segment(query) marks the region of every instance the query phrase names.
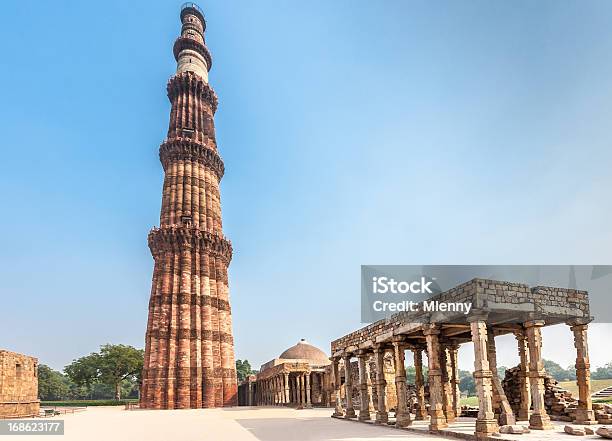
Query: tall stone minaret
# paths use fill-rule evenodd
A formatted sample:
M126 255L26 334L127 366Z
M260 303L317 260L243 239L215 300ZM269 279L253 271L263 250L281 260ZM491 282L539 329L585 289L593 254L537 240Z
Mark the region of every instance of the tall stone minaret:
M141 407L159 409L217 407L237 404L237 385L227 271L232 255L232 246L222 233L219 183L225 168L217 150L213 117L217 107L217 97L207 81L212 61L204 40L205 18L199 7L187 2L181 9L182 30L172 49L178 64L176 74L168 81L167 90L171 105L170 122L167 138L161 145L159 155L165 173L159 229L153 227L147 240L154 259L154 267L145 345L145 356L141 394Z

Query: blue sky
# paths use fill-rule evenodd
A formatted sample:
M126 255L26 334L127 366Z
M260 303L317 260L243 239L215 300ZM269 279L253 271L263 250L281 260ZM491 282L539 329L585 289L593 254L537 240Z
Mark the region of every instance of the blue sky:
M330 340L359 327L359 265L367 264L610 264L612 255L611 146L612 94L612 3L604 1L345 1L275 2L202 2L207 18L207 43L214 57L210 80L221 100L216 119L218 143L227 168L221 185L224 229L236 249L229 273L237 356L260 365L303 337L328 351ZM0 347L36 355L56 369L108 342L143 346L153 261L146 243L148 229L158 224L163 173L156 152L167 131L169 108L164 86L176 67L171 47L180 29L178 1L4 2L0 23L2 53L0 127L2 134L0 244ZM546 332L543 353L567 366L574 358L567 328ZM604 343L612 325L597 325L591 340ZM592 343L592 363L596 366L611 360ZM513 348L501 357L500 364L515 363ZM462 368L470 368L469 348L462 352Z

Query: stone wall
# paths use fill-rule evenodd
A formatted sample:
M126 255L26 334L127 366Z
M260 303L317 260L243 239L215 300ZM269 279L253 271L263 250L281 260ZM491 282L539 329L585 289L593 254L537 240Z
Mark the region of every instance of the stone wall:
M4 350L0 350L0 418L24 417L38 415L39 411L37 366L38 362L36 358Z

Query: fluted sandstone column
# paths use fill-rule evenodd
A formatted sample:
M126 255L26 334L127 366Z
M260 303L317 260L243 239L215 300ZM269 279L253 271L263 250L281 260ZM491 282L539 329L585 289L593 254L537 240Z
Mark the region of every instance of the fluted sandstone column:
M488 357L487 338L487 326L485 320L475 315L471 317L471 328L472 340L474 345L475 369L473 375L475 380L479 406L479 411L476 423L475 435L478 437L488 437L498 431L498 426L493 409L492 398L492 374L490 368Z
M546 323L541 320L532 320L524 324L528 341L530 361L530 367L529 372L533 411L529 420L529 428L539 430L549 430L554 429L545 408L544 397L544 379L546 374L541 356L542 341L541 338L541 327Z
M303 374L299 374L297 378L298 382L298 395L299 399L298 404L298 409L303 409L305 404L305 399L304 378Z
M442 387L443 405L443 409L447 424L455 421L455 413L453 401L453 388L451 384L452 376L448 349L446 345L441 345L440 352L440 363Z
M443 409L443 400L442 373L440 365L441 350L438 337L441 331L434 325L424 325L424 335L426 336L428 357L429 366L428 368L430 403L430 430L438 430L448 427Z
M453 390L453 406L455 410L455 417L461 416L460 392L459 385L460 381L459 379L458 356L458 352L460 345L455 343L448 347L450 358L451 378L451 382Z
M395 379L397 398L396 427L405 427L412 424L411 416L407 404L406 376L405 367L405 350L403 338L399 337L393 341L394 355Z
M425 400L425 395L423 371L422 349L418 348L413 349L413 354L415 370L415 383L417 402L416 414L415 419L418 420L424 420L428 417Z
M520 383L520 396L521 400L517 417L518 420L523 421L528 421L529 419L531 404L531 396L529 378L529 352L527 344L527 341L524 330L515 332L515 337L517 341L520 363L520 371L519 375Z
M376 405L376 415L375 424L386 424L388 421L388 415L386 403L386 382L384 374L384 347L380 345L374 345L374 351L376 374L377 402Z
M306 399L305 406L306 408L310 408L312 407L311 398L311 390L310 373L308 372L304 374L305 380L305 391Z
M290 388L289 377L289 373L285 373L283 374L284 386L284 401L286 405L290 404Z
M372 380L372 375L371 362L367 358L365 365L366 371L366 380L367 388L368 404L368 408L370 416L374 415L375 409L373 398L373 391L374 383ZM368 352L368 357L372 353Z
M352 395L352 387L351 364L351 356L352 355L348 354L343 357L344 361L345 373L345 385L346 405L345 418L353 418L356 416L355 411L353 406Z
M367 379L368 373L366 369L366 363L368 354L367 351L360 350L357 355L358 360L359 378L360 404L359 414L358 419L362 421L370 420L369 401L368 388Z
M515 425L516 421L514 415L504 391L500 380L497 371L496 349L493 329L489 326L487 329L487 344L489 364L492 375L493 397L493 406L499 425Z
M584 425L597 424L592 406L590 379L590 364L588 350L587 334L588 324L586 323L575 322L570 324L574 337L574 345L577 351L576 362L576 382L578 386L579 394L579 398L578 405L575 411L575 423Z
M168 81L167 92L172 107L167 137L160 147L159 155L165 173L159 227L151 230L148 241L154 260L154 275L145 343L145 356L142 381L141 407L159 409L212 407L237 405L237 387L227 273L232 254L231 244L222 234L219 183L224 173L224 166L217 149L213 117L217 107L217 97L208 83L208 74L212 61L204 40L205 20L199 8L193 4L186 4L181 11L182 31L174 46L174 54L177 61L177 73Z

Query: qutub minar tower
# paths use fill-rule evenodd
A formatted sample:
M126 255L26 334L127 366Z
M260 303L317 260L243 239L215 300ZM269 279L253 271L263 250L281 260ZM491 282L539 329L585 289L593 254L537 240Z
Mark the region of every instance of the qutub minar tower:
M217 151L213 116L217 107L217 97L207 81L212 59L204 41L205 21L203 14L197 5L187 2L181 10L182 31L173 48L178 72L168 81L167 92L172 107L167 138L161 145L159 153L165 174L159 227L151 230L147 241L155 261L149 309L140 407L159 409L217 407L237 404L237 386L227 270L232 254L231 243L223 236L222 228L219 184L224 172L224 165Z

